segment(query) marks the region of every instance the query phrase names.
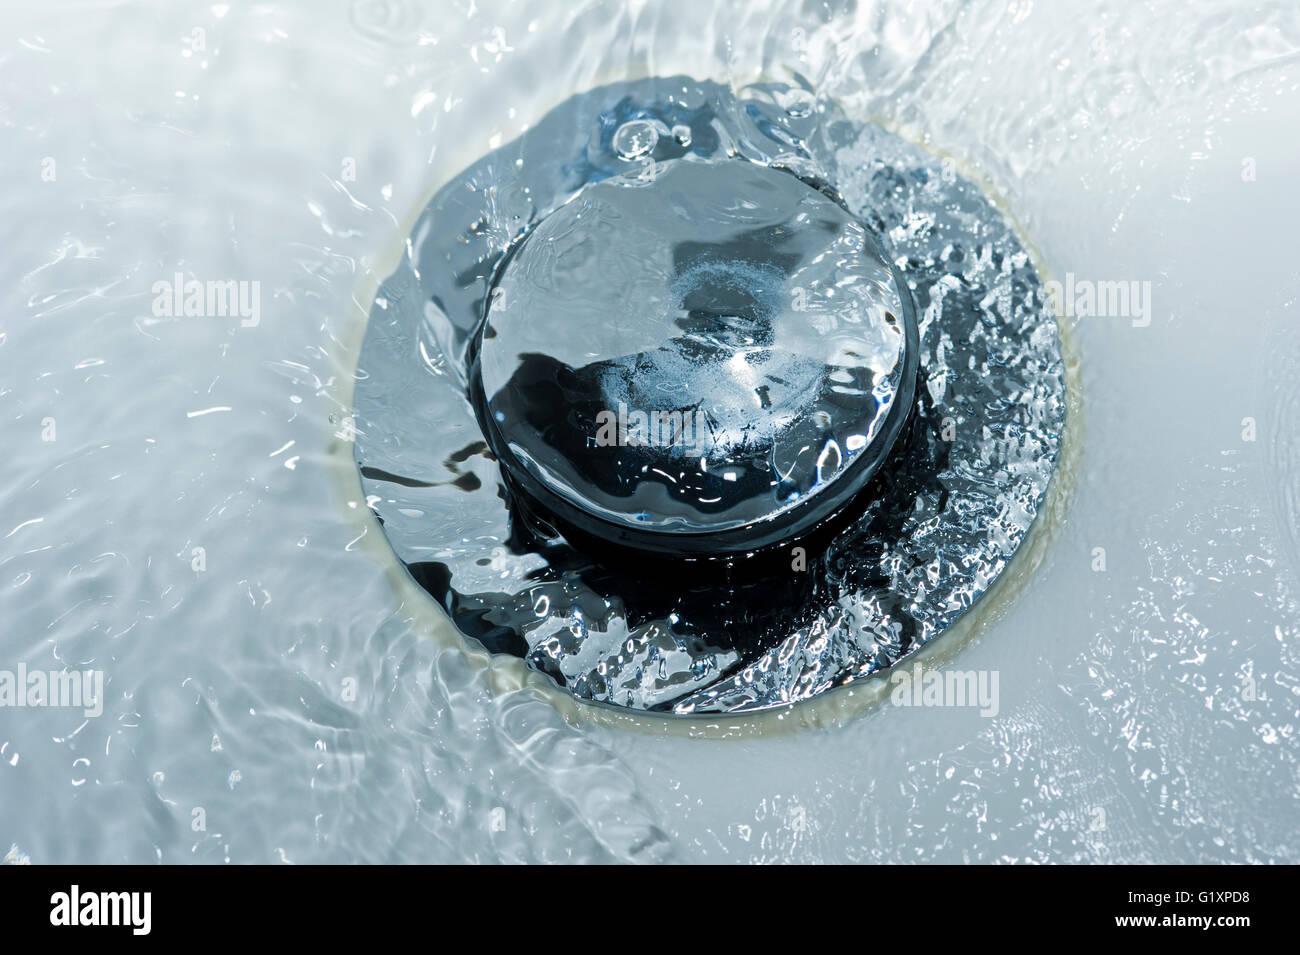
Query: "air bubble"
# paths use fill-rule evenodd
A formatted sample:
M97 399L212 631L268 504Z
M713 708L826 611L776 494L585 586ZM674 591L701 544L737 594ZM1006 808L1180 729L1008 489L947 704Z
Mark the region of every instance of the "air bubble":
M649 120L632 120L621 125L615 133L612 141L613 149L620 159L627 161L650 155L657 145L661 132L658 124Z

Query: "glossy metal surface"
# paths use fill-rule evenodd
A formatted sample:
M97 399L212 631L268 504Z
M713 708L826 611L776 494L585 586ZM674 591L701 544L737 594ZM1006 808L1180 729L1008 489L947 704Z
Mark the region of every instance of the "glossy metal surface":
M597 537L670 554L745 551L797 536L848 503L876 471L898 434L914 394L918 344L912 303L875 239L838 201L788 172L744 160L683 158L654 163L591 185L529 232L511 252L489 298L471 389L481 389L484 424L497 457L527 494Z
M358 366L356 455L367 497L397 555L467 637L495 652L517 655L580 700L676 715L750 712L805 700L903 662L965 614L999 577L1034 521L1055 466L1065 414L1065 386L1054 312L1033 264L1009 224L979 189L944 163L873 124L850 121L831 104L789 87L749 88L741 98L726 87L675 77L598 88L563 103L519 139L482 158L437 193L414 228L402 264L379 289ZM514 493L485 437L472 399L473 336L492 307L493 286L518 238L599 182L683 159L779 165L807 181L834 183L848 209L900 268L917 306L919 384L895 447L827 545L787 559L774 576L719 584L682 559L661 573L603 562ZM662 335L601 350L587 322L539 328L538 347L585 368L585 351L616 357L647 351L660 361Z

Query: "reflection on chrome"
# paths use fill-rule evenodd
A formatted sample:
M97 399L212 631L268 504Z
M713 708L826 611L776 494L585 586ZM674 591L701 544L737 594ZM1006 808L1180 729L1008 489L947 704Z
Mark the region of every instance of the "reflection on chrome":
M466 635L494 652L514 654L581 700L674 715L756 711L804 700L886 669L936 638L992 585L1031 527L1054 467L1066 409L1055 315L1033 264L1006 221L976 186L916 147L870 123L853 122L812 90L778 85L732 90L680 77L601 87L564 102L518 140L486 156L438 192L417 222L401 265L379 290L359 363L356 455L368 496L397 554Z

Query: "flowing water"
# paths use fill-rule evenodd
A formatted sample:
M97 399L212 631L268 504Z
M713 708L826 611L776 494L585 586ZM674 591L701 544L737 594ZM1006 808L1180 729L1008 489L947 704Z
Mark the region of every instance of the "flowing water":
M101 671L104 709L0 706L0 848L14 861L646 860L651 861L1297 861L1300 531L1297 270L1289 241L1300 207L1292 173L1300 156L1300 11L1291 3L1107 3L428 3L367 0L310 4L43 4L0 13L0 194L6 255L0 266L0 412L7 455L0 476L0 671ZM999 674L998 711L879 704L815 728L763 726L689 734L595 720L538 694L517 665L473 653L401 569L369 512L352 464L354 372L367 314L421 208L438 187L574 94L606 82L677 73L739 85L801 78L847 111L918 142L999 198L1056 283L1081 372L1069 495L1053 513L1034 568L950 652L945 665Z

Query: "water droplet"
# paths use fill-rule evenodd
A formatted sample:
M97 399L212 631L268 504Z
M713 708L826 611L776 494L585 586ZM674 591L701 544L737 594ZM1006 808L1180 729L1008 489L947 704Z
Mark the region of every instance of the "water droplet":
M626 122L615 132L612 143L614 150L621 160L629 161L652 153L659 140L660 132L659 125L650 120L641 119Z
M671 131L675 141L682 147L689 147L692 143L692 136L690 128L684 125L675 125Z

